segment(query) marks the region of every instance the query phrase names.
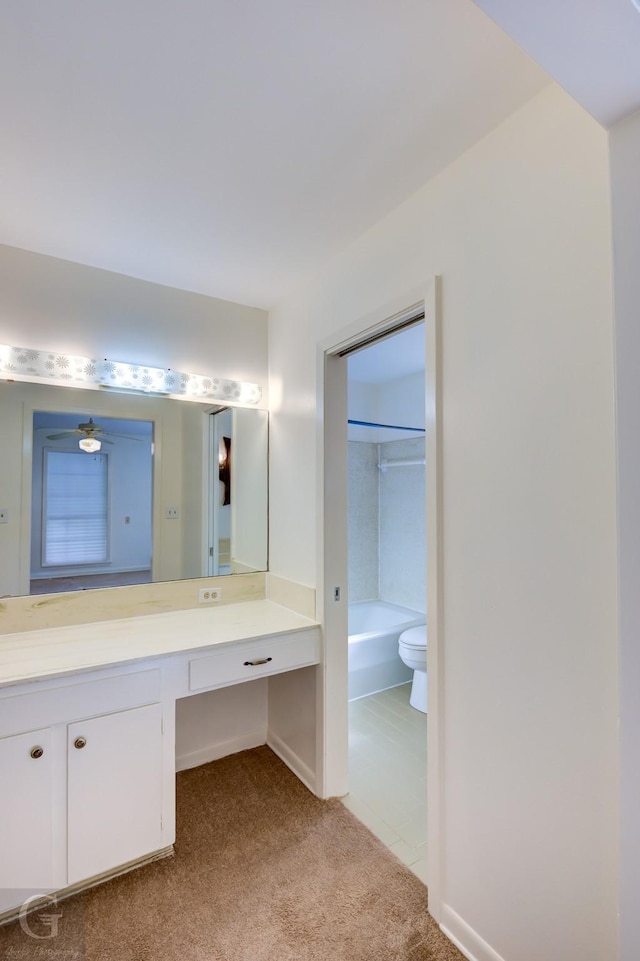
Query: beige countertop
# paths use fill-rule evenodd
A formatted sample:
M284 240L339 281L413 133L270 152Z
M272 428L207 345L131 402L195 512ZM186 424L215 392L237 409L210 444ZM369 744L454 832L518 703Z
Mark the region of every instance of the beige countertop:
M223 605L132 617L86 624L37 630L0 636L0 687L131 663L143 659L200 650L216 646L288 633L317 626L316 622L270 600L253 600Z

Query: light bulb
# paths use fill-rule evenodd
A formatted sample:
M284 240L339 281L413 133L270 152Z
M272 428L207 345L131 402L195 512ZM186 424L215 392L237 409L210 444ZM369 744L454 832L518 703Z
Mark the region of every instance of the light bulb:
M88 453L93 453L99 451L101 448L101 441L93 437L86 437L79 440L79 445L80 449Z

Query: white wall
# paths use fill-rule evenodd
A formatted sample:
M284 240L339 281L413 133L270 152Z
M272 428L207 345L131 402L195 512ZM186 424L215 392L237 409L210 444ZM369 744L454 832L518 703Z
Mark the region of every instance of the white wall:
M261 384L264 391L263 406L267 406L267 313L258 309L156 284L34 253L0 245L0 343L143 364Z
M425 395L424 372L417 372L378 385L365 383L352 379L349 372L348 389L348 418L353 420L425 429ZM380 442L405 438L408 433L384 429L380 429L350 424L348 431L349 440L367 443Z
M542 93L326 266L310 284L277 307L270 318L270 366L272 407L270 568L275 574L313 585L316 581L316 345L437 274L442 275L444 616L444 756L442 916L476 957L490 957L480 938L506 961L540 961L541 957L601 961L616 957L616 567L610 247L607 140L604 132L557 87ZM344 642L329 635L327 646Z
M638 482L640 467L640 325L638 321L640 298L640 180L640 111L613 127L610 136L616 327L616 384L620 582L620 646L619 650L621 786L621 879L620 890L621 936L620 961L635 961L640 955L640 925L638 921L638 904L640 896L640 769L638 762L638 745L640 738L640 646L638 642L640 619L640 502Z
M208 475L208 417L203 406L186 403L180 403L182 434L181 440L182 468L182 494L179 504L181 515L178 522L182 533L182 577L186 578L203 576L208 570L208 553L209 535L207 521L208 514L207 493L209 484ZM174 449L169 451L169 456L175 458L179 451ZM171 526L175 525L176 521L170 521Z
M385 423L409 427L425 428L425 391L424 372L420 371L410 375L381 384L379 388L379 408L381 416Z
M269 680L264 678L176 700L176 770L182 770L265 743L267 737L268 691Z
M268 509L268 416L266 412L237 408L232 410L231 487L231 570L237 572L266 569L267 555L268 526L266 521Z

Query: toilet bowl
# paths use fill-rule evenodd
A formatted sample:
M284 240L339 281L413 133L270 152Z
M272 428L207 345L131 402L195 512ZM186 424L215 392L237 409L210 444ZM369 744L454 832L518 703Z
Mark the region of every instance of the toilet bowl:
M399 655L405 665L414 671L410 700L410 705L423 713L427 714L427 629L425 624L407 630L400 634L398 645Z

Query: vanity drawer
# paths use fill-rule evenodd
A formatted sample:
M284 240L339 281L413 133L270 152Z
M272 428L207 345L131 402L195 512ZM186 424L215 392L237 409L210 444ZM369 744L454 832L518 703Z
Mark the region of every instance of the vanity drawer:
M208 655L191 659L189 663L189 691L197 691L230 685L260 677L318 663L320 655L320 631L318 627L297 632L229 646Z
M0 737L72 720L116 712L160 701L160 672L158 668L130 673L68 684L64 683L44 690L34 681L33 692L0 698Z

